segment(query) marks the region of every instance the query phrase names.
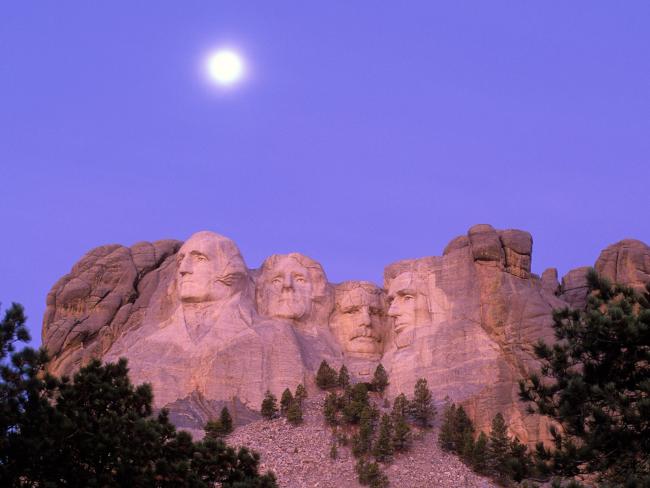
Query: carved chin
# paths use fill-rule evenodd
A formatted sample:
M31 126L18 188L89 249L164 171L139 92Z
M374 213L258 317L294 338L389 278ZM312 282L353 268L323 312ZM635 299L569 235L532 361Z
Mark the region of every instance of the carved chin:
M269 316L287 319L298 320L306 315L306 307L301 302L294 302L285 301L277 303L271 303L269 307Z
M347 348L350 353L365 354L379 354L379 343L375 339L368 337L358 337L351 340L348 344L348 348Z

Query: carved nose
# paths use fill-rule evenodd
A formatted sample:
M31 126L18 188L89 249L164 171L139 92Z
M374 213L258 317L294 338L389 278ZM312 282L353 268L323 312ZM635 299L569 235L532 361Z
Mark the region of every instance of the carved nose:
M285 276L283 279L283 288L286 289L292 289L293 287L293 281L291 277L292 276Z
M179 269L179 273L181 276L192 273L191 265L190 264L187 259L183 259L180 264Z
M388 315L392 317L396 317L399 316L398 306L397 308L394 300L390 306L388 311Z
M372 325L369 311L367 308L363 307L360 312L359 323L360 326L369 328Z

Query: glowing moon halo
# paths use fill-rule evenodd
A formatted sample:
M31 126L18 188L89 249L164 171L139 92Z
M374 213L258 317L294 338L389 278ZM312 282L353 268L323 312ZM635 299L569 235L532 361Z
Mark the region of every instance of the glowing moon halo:
M232 85L240 81L244 73L244 64L241 57L234 51L226 49L222 49L210 54L207 60L206 65L209 77L215 82L221 85L226 86Z

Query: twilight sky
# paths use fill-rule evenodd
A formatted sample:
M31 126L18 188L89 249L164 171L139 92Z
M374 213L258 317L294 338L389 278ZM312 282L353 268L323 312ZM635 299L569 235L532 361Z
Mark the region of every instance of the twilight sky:
M25 304L37 345L46 294L54 282L91 248L103 244L187 237L197 230L213 230L236 240L250 268L272 253L299 251L321 261L331 281L367 279L380 283L384 265L399 259L441 254L446 243L475 223L528 230L534 237L533 272L555 265L562 274L576 266L593 264L602 248L627 236L650 242L650 2L552 1L535 4L515 1L393 2L184 1L4 2L0 7L0 211L4 237L0 242L0 299L4 309L12 300ZM251 71L244 83L225 94L206 81L202 62L211 49L227 44L244 54Z

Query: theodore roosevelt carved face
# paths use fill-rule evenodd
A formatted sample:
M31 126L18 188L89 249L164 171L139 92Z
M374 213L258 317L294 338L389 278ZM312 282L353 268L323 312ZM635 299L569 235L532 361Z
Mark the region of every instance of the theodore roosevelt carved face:
M246 274L246 267L237 247L230 239L211 232L203 231L193 235L183 244L177 255L178 270L177 275L177 289L181 302L189 303L216 302L229 297L241 288L241 284Z
M270 257L263 263L257 289L257 302L260 313L266 316L301 321L305 321L311 317L316 302L325 295L327 281L321 266L316 261L297 253L285 255L275 255Z
M330 320L330 328L339 341L345 352L352 356L372 357L380 355L382 351L386 320L384 295L381 289L369 282L357 281L347 281L335 287L335 309Z

